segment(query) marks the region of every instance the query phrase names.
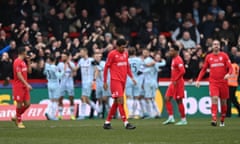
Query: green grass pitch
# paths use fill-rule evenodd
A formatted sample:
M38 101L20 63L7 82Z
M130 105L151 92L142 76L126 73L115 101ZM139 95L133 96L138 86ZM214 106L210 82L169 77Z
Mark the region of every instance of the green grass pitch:
M17 129L13 123L9 121L4 122L0 122L0 144L240 144L240 118L236 118L226 119L225 127L214 127L210 126L210 118L189 118L188 121L189 124L185 126L181 126L169 125L165 126L161 124L165 119L130 120L130 122L138 127L134 130L126 130L120 120L113 120L112 122L113 130L104 130L102 127L104 120L97 119L93 120L72 121L68 120L56 121L25 121L24 123L27 128L25 129Z

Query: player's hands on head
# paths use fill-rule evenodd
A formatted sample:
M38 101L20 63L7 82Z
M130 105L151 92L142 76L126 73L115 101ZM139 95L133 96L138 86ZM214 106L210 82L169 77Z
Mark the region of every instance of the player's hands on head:
M107 90L108 88L107 82L106 84L105 82L103 86L104 90Z

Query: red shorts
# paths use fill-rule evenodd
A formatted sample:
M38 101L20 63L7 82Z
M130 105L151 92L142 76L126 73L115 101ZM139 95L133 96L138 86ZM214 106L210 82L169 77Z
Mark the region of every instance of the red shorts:
M228 99L229 97L229 88L227 84L228 83L217 83L219 84L214 83L210 83L209 87L210 95L211 96L217 96L222 99Z
M124 94L125 84L126 83L118 80L115 80L111 79L110 87L112 95L113 98L120 97L122 97Z
M13 100L17 101L18 102L29 101L30 99L30 93L28 89L24 87L18 87L16 88L17 87L13 88Z
M171 83L168 88L166 92L166 97L173 97L175 99L183 99L184 97L184 81L180 81L175 85L174 85Z

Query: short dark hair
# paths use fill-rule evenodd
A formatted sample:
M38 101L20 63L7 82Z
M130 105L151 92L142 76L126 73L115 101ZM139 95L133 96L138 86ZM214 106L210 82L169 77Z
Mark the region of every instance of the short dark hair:
M170 47L173 48L175 51L179 51L179 46L175 44L174 44Z
M132 47L128 49L128 52L129 56L130 56L136 55L136 49L133 47Z
M171 46L171 49L172 47L175 51L179 51L179 46L178 46L174 44L174 45Z
M116 44L118 45L116 46L121 46L126 45L126 40L124 39L118 39Z
M56 59L54 55L51 55L48 57L51 62L54 62Z
M70 56L70 53L66 51L61 53L64 54L68 56Z
M18 48L18 54L21 54L25 52L26 50L26 48L22 46Z

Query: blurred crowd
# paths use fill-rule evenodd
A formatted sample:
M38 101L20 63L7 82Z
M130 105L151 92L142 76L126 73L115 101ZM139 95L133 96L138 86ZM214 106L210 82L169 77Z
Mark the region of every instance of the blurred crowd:
M151 52L152 56L159 54L167 61L167 65L159 72L159 77L169 77L171 60L168 53L169 44L176 43L181 49L180 54L184 60L186 71L185 78L191 82L195 79L200 70L206 54L210 52L213 39L219 39L221 42L222 50L228 53L228 55L240 65L240 1L234 0L191 0L187 1L181 0L173 0L169 1L163 0L67 0L2 0L0 3L0 54L1 58L0 65L0 79L8 80L12 78L12 62L17 56L17 47L24 46L29 50L29 54L32 58L32 64L33 72L28 77L40 79L44 78L43 71L46 57L53 54L59 59L62 52L69 51L72 59L76 63L80 58L80 48L87 48L90 56L97 50L103 52L103 59L106 59L108 52L115 48L117 38L125 38L128 42L128 47L135 47L139 56L143 48L148 48Z

